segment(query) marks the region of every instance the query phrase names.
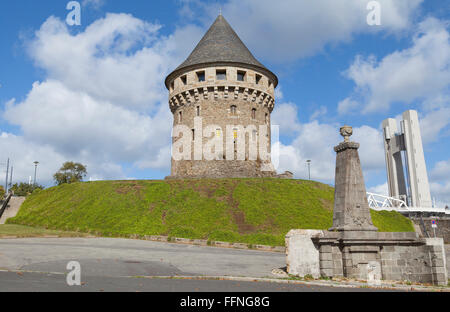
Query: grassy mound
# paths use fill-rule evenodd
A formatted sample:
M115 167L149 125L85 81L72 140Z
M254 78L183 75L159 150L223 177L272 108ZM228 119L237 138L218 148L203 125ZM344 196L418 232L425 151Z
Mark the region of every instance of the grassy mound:
M17 217L10 219L8 223L42 227L55 230L76 231L98 235L116 237L132 235L165 235L176 237L256 244L277 245L284 245L284 236L290 229L328 229L332 224L332 214L334 191L332 187L313 181L269 179L209 179L205 180L143 181L110 181L79 183L51 188L32 195L24 203ZM373 221L380 231L414 231L411 221L395 212L372 212Z

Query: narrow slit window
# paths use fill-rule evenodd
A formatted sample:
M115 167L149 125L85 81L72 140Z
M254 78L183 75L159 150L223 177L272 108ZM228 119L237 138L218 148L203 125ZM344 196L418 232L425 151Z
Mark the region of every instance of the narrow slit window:
M183 114L180 110L179 115L179 122L180 124L183 120Z
M219 80L226 80L227 76L226 74L226 70L217 70L216 73L216 79Z
M195 141L195 129L192 129L192 140Z
M252 115L251 113L252 119L256 119L256 110L254 107L252 110Z
M197 106L196 109L196 113L197 117L200 116L200 106Z
M265 115L265 123L268 124L269 122L269 115L267 112Z
M237 107L234 105L232 105L230 109L231 115L235 116L237 112Z

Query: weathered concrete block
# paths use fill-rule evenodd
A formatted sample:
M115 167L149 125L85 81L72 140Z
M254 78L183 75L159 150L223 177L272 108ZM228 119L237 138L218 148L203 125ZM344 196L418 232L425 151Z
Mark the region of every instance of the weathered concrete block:
M426 241L426 245L429 246L433 246L434 251L435 252L430 255L432 259L434 255L436 259L442 259L443 261L443 266L444 270L442 279L443 279L446 283L448 279L448 275L446 263L447 259L446 258L445 248L444 241L442 238L427 238ZM440 279L436 277L436 275L440 275L436 273L435 277L435 278L439 280Z
M321 276L320 267L319 251L311 239L314 237L319 237L323 235L323 231L315 230L291 230L286 236L287 272L292 275L299 276L311 275L316 278ZM330 266L326 266L326 268L332 268L332 261L330 261Z

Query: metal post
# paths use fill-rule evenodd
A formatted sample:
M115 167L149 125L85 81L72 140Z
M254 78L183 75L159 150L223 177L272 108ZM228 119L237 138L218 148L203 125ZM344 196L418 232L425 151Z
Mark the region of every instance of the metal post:
M9 186L11 189L12 185L13 171L13 166L11 166L10 178L9 182Z
M9 168L9 164L10 160L8 157L7 164L6 174L5 185L5 193L8 193L8 184Z
M35 166L34 181L33 187L35 188L36 186L36 179L37 169L37 165L40 163L37 161L34 162Z
M311 164L311 160L307 160L308 170L309 180L311 180L311 174L310 170Z

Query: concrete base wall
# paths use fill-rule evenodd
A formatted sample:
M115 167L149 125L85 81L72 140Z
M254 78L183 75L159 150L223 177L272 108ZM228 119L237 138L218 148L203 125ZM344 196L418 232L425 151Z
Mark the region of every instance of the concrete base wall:
M448 281L446 251L442 238L420 239L416 233L390 233L349 231L339 232L293 230L286 236L287 251L288 273L293 275L302 276L309 274L317 277L317 266L319 270L319 275L325 277L344 277L362 280L372 280L378 276L384 280L394 280L407 281L440 285L447 285Z
M317 238L323 236L323 231L317 230L291 230L286 236L287 270L288 274L303 277L307 275L311 275L315 278L319 278L321 276L320 271L319 256L319 247L313 242L312 238L316 237Z

